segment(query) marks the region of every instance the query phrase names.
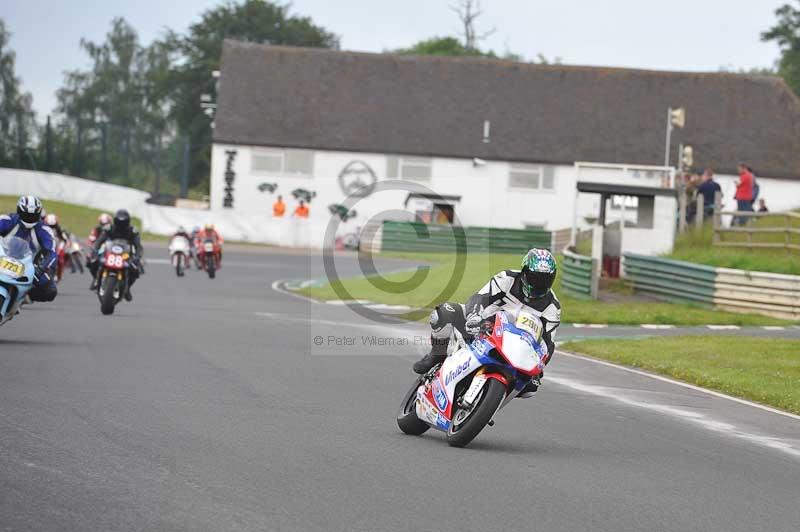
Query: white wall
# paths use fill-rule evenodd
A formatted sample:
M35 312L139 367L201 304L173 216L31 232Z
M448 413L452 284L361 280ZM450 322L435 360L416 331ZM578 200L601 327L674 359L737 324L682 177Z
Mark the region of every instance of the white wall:
M441 195L455 195L463 197L455 208L456 216L463 225L471 225L520 228L530 225L541 225L548 229L558 229L571 226L575 179L573 166L555 166L554 190L526 190L509 188L509 162L490 161L485 165L475 167L468 159L432 158L432 181L422 184ZM387 179L387 156L379 154L315 151L314 178L253 173L249 167L253 148L243 146L215 145L212 152L211 209L247 213L271 213L271 206L278 194L282 195L292 211L296 203L290 192L298 187L317 192L311 204L311 218L329 218L328 205L341 202L346 198L337 181L340 173L351 161L362 161L371 167L379 181ZM402 209L407 195L405 191L376 193L354 205L358 215L351 225L362 225L371 217L387 210ZM225 150L237 150L233 168L235 173L233 210L223 208L226 162ZM263 182L278 183L278 188L274 194L258 191L258 185Z
M24 170L0 168L0 195L33 195L46 199L81 205L110 212L123 208L127 209L135 216L142 216L146 200L151 195L144 191L101 182L50 173Z

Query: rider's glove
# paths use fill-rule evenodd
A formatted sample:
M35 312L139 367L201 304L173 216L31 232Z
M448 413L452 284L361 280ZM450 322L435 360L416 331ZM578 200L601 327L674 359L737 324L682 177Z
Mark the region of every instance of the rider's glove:
M40 284L45 284L49 283L50 279L49 274L39 265L34 266L34 276L36 281Z
M475 312L467 316L465 324L465 329L468 334L472 336L476 336L480 333L481 325L483 319L479 312Z

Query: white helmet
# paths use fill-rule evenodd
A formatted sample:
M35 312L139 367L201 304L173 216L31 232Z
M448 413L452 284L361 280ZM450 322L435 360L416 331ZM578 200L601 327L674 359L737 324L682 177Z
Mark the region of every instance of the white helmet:
M36 196L21 196L18 201L17 206L17 213L23 225L28 229L32 228L41 220L42 206L41 202Z

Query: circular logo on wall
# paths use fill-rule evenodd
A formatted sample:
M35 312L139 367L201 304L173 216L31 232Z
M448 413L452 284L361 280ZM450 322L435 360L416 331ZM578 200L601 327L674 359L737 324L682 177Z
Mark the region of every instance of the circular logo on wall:
M358 160L354 160L349 163L343 168L338 177L340 187L343 193L348 196L365 197L371 194L377 181L377 176L370 166L365 162Z

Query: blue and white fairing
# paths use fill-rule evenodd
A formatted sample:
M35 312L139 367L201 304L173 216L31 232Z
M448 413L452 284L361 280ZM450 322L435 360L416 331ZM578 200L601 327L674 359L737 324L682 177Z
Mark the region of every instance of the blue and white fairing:
M12 318L16 313L25 296L33 286L34 276L33 254L27 241L17 237L9 237L4 240L0 239L0 325Z
M536 338L541 336L541 322L529 315L521 314L515 323L511 322L505 312L500 312L497 316L494 328L490 336L482 336L458 350L445 360L429 387L421 386L417 391L416 414L422 420L441 430L447 430L452 419L453 407L456 385L483 366L492 366L501 368L514 380L509 382L517 393L524 387L531 377L542 371L547 354L547 348ZM493 349L500 349L505 359L499 359L489 355ZM539 323L536 331L537 324L524 321L523 316ZM507 398L517 395L512 392Z

